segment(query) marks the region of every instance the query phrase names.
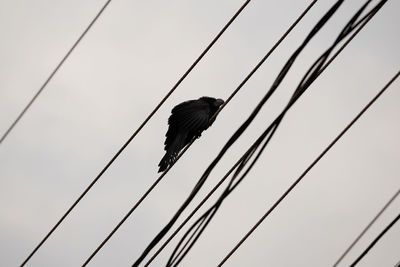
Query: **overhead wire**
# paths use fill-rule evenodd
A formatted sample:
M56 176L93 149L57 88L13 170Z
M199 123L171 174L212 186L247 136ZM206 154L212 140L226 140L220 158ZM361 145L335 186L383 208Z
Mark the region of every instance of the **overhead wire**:
M273 46L259 62L232 93L216 113L210 120L211 122L218 115L237 93L246 83L251 77L261 66L272 53L280 44L304 16L318 0L313 0L309 5L303 12L290 26L287 30ZM119 228L129 217L133 212L161 180L165 175L187 150L193 143L195 140L194 138L179 154L177 158L172 165L167 168L145 193L134 205L110 233L94 251L88 258L82 266L86 266L98 252L105 244L114 234Z
M214 38L206 48L176 83L147 117L131 136L123 145L101 171L64 214L34 249L24 261L20 266L24 266L36 252L50 236L58 227L68 215L88 192L124 150L147 123L169 97L194 68L205 55L229 27L238 16L251 1L252 0L246 0L242 5ZM144 195L143 199L139 200L139 204L155 186L156 182ZM102 12L111 1L109 0L103 7L101 11ZM42 91L44 87L48 82L52 78L50 78L45 84L41 90ZM158 181L167 173L165 172L160 177ZM101 13L100 12L95 19L99 17ZM68 55L71 53L73 49L71 49ZM55 72L50 76L54 76ZM95 22L93 21L90 26ZM78 44L76 43L73 48ZM35 97L35 100L38 95ZM58 65L61 66L62 64Z
M235 185L230 188L237 175L241 170L242 166L237 170L230 183L227 188L215 204L199 219L192 226L187 232L178 244L166 266L169 266L174 261L172 258L177 249L184 239L198 223L202 224L208 215L212 212L212 213L209 217L207 224L221 204L223 199L234 189L247 174L255 163L269 141L277 127L277 126L282 118L282 113L267 130L249 149L242 157L229 171L221 180L182 223L168 239L163 244L153 256L146 264L145 266L149 265L151 262L160 252L182 228L195 213L230 174L239 164L242 161L241 165L246 164L243 160L247 161L246 157L252 156L249 154L251 150L257 147L260 143L263 137L267 137L267 132L271 130L269 137L250 166ZM384 2L379 4L359 21L357 23L356 20L363 10L368 4L371 1L367 1L366 3L349 22L347 26L342 31L337 40L341 40L343 38L355 28L360 25L361 22L365 22L343 45L327 62L326 65L320 65L325 61L321 56L310 69L304 77L308 77L312 69L314 69L314 77L311 82L316 79L337 56L348 44L361 29L370 19L369 14L375 14L373 10L377 11L382 6ZM299 88L295 92L294 96L299 93L299 89L303 86L308 86L312 83L305 83L305 79L303 79L300 84ZM321 70L315 69L314 68L319 61ZM327 56L330 53L325 52L323 55ZM333 50L332 46L328 51ZM278 123L273 126L277 121Z
M337 142L353 125L370 107L389 87L398 77L400 74L399 70L391 79L375 96L356 116L339 134L323 151L307 168L299 177L282 195L272 206L257 222L245 235L235 246L225 257L218 266L222 266L236 251L243 243L256 229L282 201L297 185L305 176L324 156Z
M398 214L390 224L385 227L385 228L370 244L361 254L350 266L353 267L357 265L363 258L376 244L383 236L400 218L400 214Z
M211 221L203 219L204 215L195 222L180 240L167 263L167 266L177 266L190 249L194 244L196 240L199 236L198 232L204 231L204 227ZM208 197L212 195L225 180L236 167L237 168L233 176L237 176L255 152L257 150L249 150L247 154L246 152L239 161L237 161L220 182L217 186L215 186L211 192L203 200L196 208L191 214L185 221L189 220L208 198ZM146 264L147 267L154 259L165 247L168 243L179 231L184 225L183 222L174 232L169 238L159 249ZM191 229L192 229L197 225L196 229L179 252L177 254L174 259L174 255L178 249L185 239L186 236L190 234ZM212 212L211 217L215 214L221 204L219 203L214 210L210 209L208 211ZM232 179L229 185L234 181ZM191 240L194 240L191 244ZM186 246L187 248L185 252ZM202 228L200 227L205 226Z
M132 266L138 266L151 250L163 237L169 230L200 189L213 169L228 149L240 136L250 124L267 101L282 81L297 57L307 44L324 25L336 11L344 1L338 0L325 14L314 27L302 43L289 59L266 94L259 103L245 122L238 128L206 170L199 180L189 196L167 225L161 230L146 248ZM262 135L258 138L256 142L252 147L257 147L268 134L273 127L280 122L286 112L302 93L296 90L293 98L284 111L275 120ZM340 40L353 30L350 26L348 29L342 31L338 38ZM317 68L313 71L315 73L324 62L325 64L326 57L321 57L317 62L319 63ZM306 89L311 83L301 84ZM146 265L150 263L155 256L154 255ZM249 153L247 151L244 156ZM234 164L237 166L238 163ZM315 67L314 65L311 69Z
M336 267L345 257L353 248L365 234L370 228L379 218L385 211L394 201L398 196L400 193L400 189L397 190L397 191L382 208L367 225L354 240L333 265L333 267Z
M209 198L229 176L249 155L250 151L248 150L230 169L211 191L209 192L189 215L177 228L174 232L160 247L144 266L148 266L155 258L165 247L172 239L182 228L193 216L198 210Z
M39 89L24 108L19 114L17 118L13 122L7 129L0 139L0 146L2 143L29 109L39 96L61 67L69 57L74 50L84 37L89 31L108 6L112 0L107 0L105 3L96 15L82 33L58 64L53 70L45 81Z

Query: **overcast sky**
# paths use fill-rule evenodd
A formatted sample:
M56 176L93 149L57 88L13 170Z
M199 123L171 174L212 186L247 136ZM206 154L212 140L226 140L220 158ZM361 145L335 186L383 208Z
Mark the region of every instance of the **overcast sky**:
M18 266L100 171L242 4L240 0L169 0L114 0L7 139L0 145L0 266ZM400 187L400 81L396 81L388 90L323 159L227 262L225 266L331 266L367 223ZM268 148L247 178L225 202L202 236L184 260L181 266L215 266L327 145L400 68L399 0L390 0L287 114ZM253 0L217 43L120 156L70 215L31 260L27 266L80 266L159 175L157 165L162 156L168 117L173 106L185 100L208 96L226 99L231 93L311 1L296 0ZM287 59L322 15L336 1L320 0L281 45L220 114L213 126L202 135L92 261L90 266L130 266L155 235L168 221L190 192L199 177L237 127L244 121L267 90ZM0 0L0 134L5 131L102 6L104 1L92 0ZM201 200L283 107L308 67L332 42L346 22L363 1L351 0L344 3L337 13L302 53L278 90L253 123L217 166L185 215ZM358 266L394 266L400 259L400 224L396 224ZM347 266L400 211L398 198L342 263ZM152 265L161 266L167 259L178 239L174 240Z

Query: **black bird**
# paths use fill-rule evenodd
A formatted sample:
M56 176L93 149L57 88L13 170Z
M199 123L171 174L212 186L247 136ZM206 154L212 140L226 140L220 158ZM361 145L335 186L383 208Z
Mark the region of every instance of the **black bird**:
M214 123L215 117L211 122L210 119L224 102L222 99L217 99L210 97L205 97L205 96L195 100L186 101L174 107L168 120L169 127L166 135L166 139L164 143L166 153L158 165L160 167L158 172L162 172L170 165L174 162L180 150L186 146L193 138L199 138L202 132Z

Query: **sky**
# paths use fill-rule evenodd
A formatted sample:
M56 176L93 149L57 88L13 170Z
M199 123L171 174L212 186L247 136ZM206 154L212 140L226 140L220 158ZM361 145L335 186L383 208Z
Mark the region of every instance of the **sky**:
M168 1L154 0L141 1L113 0L100 18L13 131L0 146L0 266L18 266L22 262L137 128L243 3L237 0ZM398 79L317 165L228 261L225 266L331 266L366 225L400 187L400 83ZM200 239L182 262L182 266L216 266L242 237L330 142L398 71L400 62L399 1L390 0L382 9L316 81L288 113L268 147L246 179L226 200ZM80 266L158 177L157 165L163 154L163 144L170 110L178 103L203 96L211 96L226 99L311 1L276 0L272 1L253 0L131 143L26 266ZM219 115L215 123L195 143L93 259L89 266L130 266L156 234L166 224L188 195L200 176L228 139L247 117L268 89L288 58L334 1L319 0L310 11ZM6 130L103 5L105 1L85 0L0 0L0 134ZM245 133L230 149L212 173L201 191L178 222L184 219L282 109L307 69L332 42L346 22L364 1L352 0L344 3L335 15L298 58L284 81ZM363 260L358 266L394 266L400 259L400 224L396 224ZM398 213L400 202L398 198L339 266L348 266ZM153 266L163 266L177 241L178 237L153 261ZM202 211L213 203L207 202Z

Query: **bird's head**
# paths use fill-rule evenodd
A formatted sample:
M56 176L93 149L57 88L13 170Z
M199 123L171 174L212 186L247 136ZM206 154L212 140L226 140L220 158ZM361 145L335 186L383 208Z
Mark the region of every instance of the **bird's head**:
M224 100L220 99L218 99L211 97L204 96L199 99L200 100L204 101L209 104L212 110L212 113L216 112L220 107L220 106L224 104Z
M218 99L211 97L204 96L199 99L205 101L210 105L211 105L217 108L219 108L224 102L225 101L219 98Z
M224 100L223 100L219 98L215 100L213 104L215 106L219 108L220 106L224 104Z

